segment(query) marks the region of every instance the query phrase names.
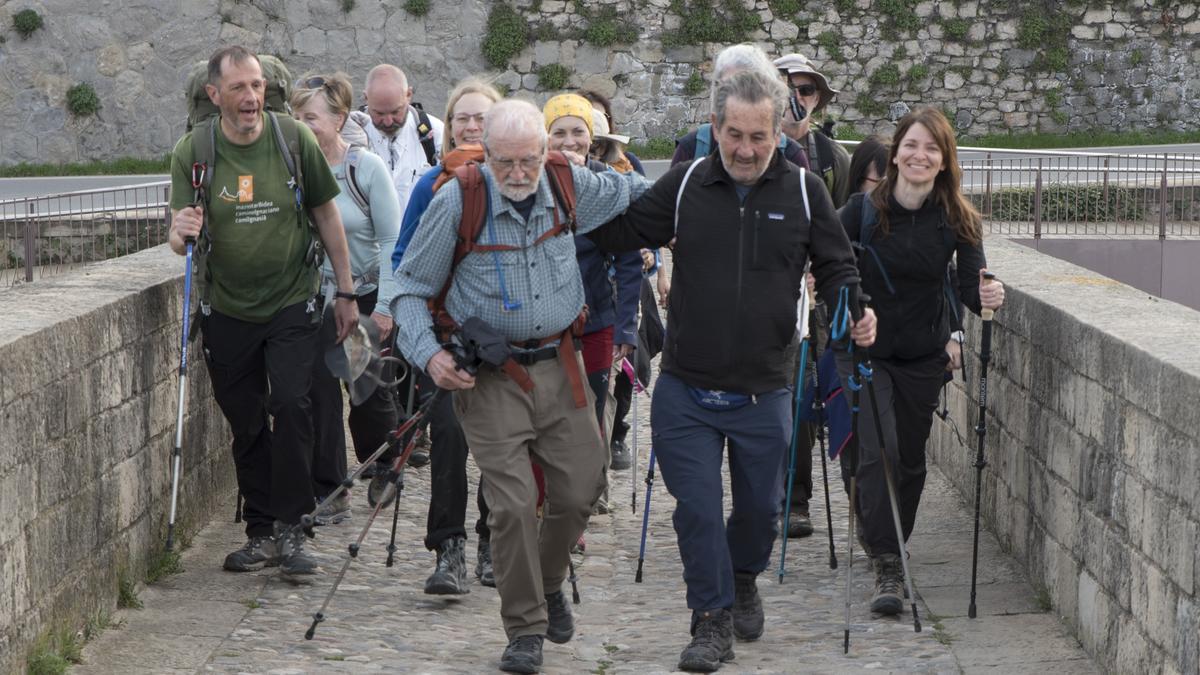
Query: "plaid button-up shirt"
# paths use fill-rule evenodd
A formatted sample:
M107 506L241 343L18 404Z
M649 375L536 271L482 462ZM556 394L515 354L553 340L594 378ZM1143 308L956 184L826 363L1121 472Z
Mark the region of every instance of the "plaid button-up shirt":
M555 202L543 168L532 212L526 221L499 191L487 165L481 167L487 185L491 216L480 234L480 244L517 246L518 250L469 253L457 267L446 300L446 311L460 323L473 316L483 319L514 343L560 334L577 317L585 301L573 238L567 231L534 247L534 242L553 226ZM426 301L440 291L450 270L462 213L462 199L458 181L451 181L440 189L427 209L396 272L398 291L391 309L399 330L399 348L410 362L422 369L441 347L434 334ZM634 171L623 175L612 170L598 173L572 165L577 205L577 233L587 233L620 214L651 185ZM510 309L503 308L506 295Z

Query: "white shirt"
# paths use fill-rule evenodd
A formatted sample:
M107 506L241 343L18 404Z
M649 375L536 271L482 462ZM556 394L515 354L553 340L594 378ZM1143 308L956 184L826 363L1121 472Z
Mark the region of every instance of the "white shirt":
M399 202L401 214L406 209L410 193L417 180L432 166L426 159L425 151L420 142L420 135L417 129L419 123L416 109L410 106L405 123L393 136L388 136L377 129L366 113L356 111L351 114L362 126L366 133L369 149L383 159L390 172ZM434 116L428 115L435 147L440 158L444 123Z

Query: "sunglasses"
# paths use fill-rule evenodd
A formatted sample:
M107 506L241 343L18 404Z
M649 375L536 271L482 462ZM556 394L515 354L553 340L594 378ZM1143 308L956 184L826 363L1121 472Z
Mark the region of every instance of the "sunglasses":
M318 76L305 79L297 80L294 85L296 89L319 89L326 86L327 82L323 77Z
M807 83L792 87L793 89L799 96L806 97L814 95L817 91L817 85Z

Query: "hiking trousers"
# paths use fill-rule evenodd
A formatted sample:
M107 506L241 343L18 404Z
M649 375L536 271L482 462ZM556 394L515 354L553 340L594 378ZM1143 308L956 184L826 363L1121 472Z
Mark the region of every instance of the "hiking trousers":
M454 408L481 472L484 496L491 510L488 518L497 589L500 595L502 621L508 638L545 634L547 626L545 594L560 590L567 575L570 548L585 529L593 504L604 488L603 468L609 456L599 433L591 391L584 385L587 406L575 408L573 392L560 358L554 358L525 367L535 386L528 394L506 375L489 367L479 370L474 388L453 392ZM537 489L530 460L536 461L544 471L547 496L540 528L537 517ZM583 373L582 359L576 351L571 366Z
M948 357L943 351L929 356L913 360L873 359L873 376L887 456L896 487L902 530L906 542L912 532L926 477L926 446L944 377ZM860 393L860 412L856 431L860 440L859 461L856 475L858 511L865 542L874 556L884 553L900 554L879 448L869 393L865 384ZM840 351L836 355L839 374L844 384L853 367L851 355ZM849 490L847 450L841 455L843 482ZM846 388L846 404L850 404L850 388Z
M431 491L427 517L427 532L424 543L428 550L436 550L443 541L457 537L466 537L465 522L469 492L467 477L468 444L463 430L454 412L452 396L444 395L429 412ZM481 539L490 539L490 534L486 522L488 511L481 484L476 499L480 516L474 529ZM436 392L436 386L429 376L419 371L412 371L418 375L418 390L422 404Z
M314 323L304 301L287 307L263 324L243 321L214 311L202 320L202 346L214 396L233 433L232 451L238 486L244 498L245 531L248 537L272 535L274 520L294 525L315 506L310 476L313 441L313 431L309 391L318 325Z
M778 521L783 498L781 470L791 436L791 389L784 388L757 396L755 401L735 410L715 411L700 406L688 392L688 385L671 373L660 373L654 390L651 407L652 440L664 483L676 502L673 518L687 589L687 606L697 612L731 607L734 599L734 572L761 573L768 565L773 544L778 532ZM722 461L727 441L733 506L728 522L724 519Z

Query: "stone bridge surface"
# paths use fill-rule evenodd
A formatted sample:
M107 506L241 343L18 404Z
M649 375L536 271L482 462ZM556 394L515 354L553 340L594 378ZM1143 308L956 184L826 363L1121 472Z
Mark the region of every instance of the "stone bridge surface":
M429 496L429 468L409 469L399 510L396 565L385 567L391 512L375 520L312 642L303 635L369 513L363 487L353 490L353 518L321 529L311 544L325 571L311 585L292 585L272 571L234 575L220 570L223 556L244 542L241 526L233 524L231 499L196 536L183 556L184 572L141 591L144 609L119 611L114 626L86 647L76 673L248 673L393 672L466 673L495 672L505 643L496 591L472 581L470 594L451 600L422 594L423 583L435 560L421 545ZM1017 562L1003 554L986 531L981 542L977 620L966 618L971 568L972 510L936 468L932 469L910 548L923 632L914 632L910 617L880 618L868 610L872 578L861 550L854 554L850 653L842 654L847 545L846 497L836 484L831 491L838 570L830 571L825 509L819 473L812 505L817 532L810 538L788 542L785 583L777 582L778 544L771 568L758 579L768 626L759 642L735 644L736 659L721 670L732 673L1049 673L1064 675L1101 672L1025 578ZM629 471L610 473L613 513L592 518L585 554L574 556L582 601L575 609L576 637L565 646L546 643L544 673L671 673L687 637L688 613L670 513L674 503L659 479L654 482L643 584L635 583L649 437L648 400L643 399L639 432L642 463L634 485ZM631 492L637 488L638 514L631 513ZM471 463L472 491L479 476ZM474 541L467 542L473 567Z

